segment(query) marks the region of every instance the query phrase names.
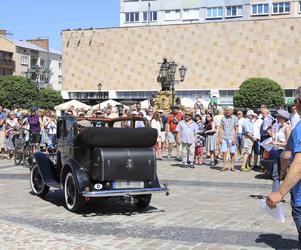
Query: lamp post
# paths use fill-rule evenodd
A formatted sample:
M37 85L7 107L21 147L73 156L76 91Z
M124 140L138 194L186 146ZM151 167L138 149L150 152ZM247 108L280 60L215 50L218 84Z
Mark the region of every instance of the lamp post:
M39 90L40 89L40 85L39 82L40 76L44 75L45 81L49 82L48 81L50 74L49 70L42 70L42 68L38 65L37 64L33 66L32 69L29 69L29 67L25 73L27 79L30 80L35 80L36 86Z
M99 108L100 110L101 98L101 91L103 86L102 83L98 83L97 85L98 91L98 97L99 101L98 99L99 103Z
M172 106L174 106L175 92L175 84L179 83L184 81L187 70L187 68L182 65L178 70L180 75L180 80L176 80L175 77L177 70L178 65L174 61L170 61L168 62L167 58L163 58L163 63L162 61L157 81L161 83L161 86L163 91L170 90L172 91Z

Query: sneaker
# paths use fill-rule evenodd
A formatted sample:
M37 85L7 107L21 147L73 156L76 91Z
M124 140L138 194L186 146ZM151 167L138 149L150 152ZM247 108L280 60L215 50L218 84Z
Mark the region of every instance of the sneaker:
M214 165L217 165L218 164L218 160L216 158L214 161Z
M181 157L176 157L176 159L175 159L177 162L181 162L182 161Z
M185 162L182 162L184 168L187 168L188 166L189 165Z
M169 156L168 154L167 159L170 160L171 158L170 154Z

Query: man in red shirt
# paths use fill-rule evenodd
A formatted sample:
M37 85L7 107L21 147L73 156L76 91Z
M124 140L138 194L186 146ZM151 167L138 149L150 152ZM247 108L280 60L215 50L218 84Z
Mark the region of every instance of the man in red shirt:
M183 113L181 112L180 111L178 106L174 106L173 108L172 106L172 113L168 115L167 124L167 130L168 136L167 134L167 139L169 143L168 154L168 159L172 158L171 157L172 152L174 144L175 142L176 144L176 160L180 161L181 160L180 155L181 155L180 148L180 141L178 133L176 130L176 128L178 124L183 118Z

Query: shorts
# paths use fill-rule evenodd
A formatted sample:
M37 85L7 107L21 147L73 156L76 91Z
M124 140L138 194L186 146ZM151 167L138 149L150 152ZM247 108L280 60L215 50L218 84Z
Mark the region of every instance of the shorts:
M30 138L30 142L35 144L39 144L41 140L41 134L37 133L32 133L30 136L31 140Z
M243 154L252 154L253 144L254 144L252 140L245 136L243 136L243 141L242 139L243 144L242 151Z
M229 149L231 154L235 154L236 150L236 145L234 144L232 144L232 140L228 139L222 139L221 152L226 153L228 150Z
M169 132L167 136L167 139L169 143L176 143L177 141L177 133L175 133Z
M166 133L167 132L164 131L160 132L159 136L161 137L161 141L164 142L165 142L166 138Z
M258 154L259 156L260 152L260 145L259 141L255 141L253 145L253 150L254 154Z

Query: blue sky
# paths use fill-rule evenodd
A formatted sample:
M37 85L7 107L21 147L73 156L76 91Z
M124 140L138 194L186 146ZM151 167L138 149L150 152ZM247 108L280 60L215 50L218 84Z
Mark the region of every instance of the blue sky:
M120 0L35 0L12 0L6 1L2 0L0 6L1 11L0 18L0 29L5 29L13 34L12 38L22 40L30 39L40 37L49 37L50 41L50 47L61 50L61 30L65 29L80 28L88 28L93 27L97 28L106 27L114 27L119 26L119 18Z

